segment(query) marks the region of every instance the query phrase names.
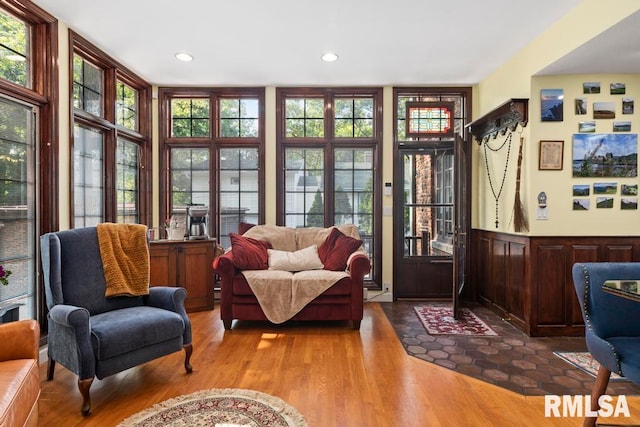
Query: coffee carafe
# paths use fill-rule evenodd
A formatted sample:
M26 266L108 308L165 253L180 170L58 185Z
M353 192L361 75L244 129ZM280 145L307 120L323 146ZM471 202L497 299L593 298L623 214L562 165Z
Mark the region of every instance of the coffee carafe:
M187 219L186 230L189 240L205 239L209 239L208 230L208 220L209 208L205 206L189 206L187 210Z

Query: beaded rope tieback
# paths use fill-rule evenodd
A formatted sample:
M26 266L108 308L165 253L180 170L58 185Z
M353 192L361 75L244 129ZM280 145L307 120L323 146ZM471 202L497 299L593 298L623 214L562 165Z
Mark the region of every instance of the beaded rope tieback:
M490 147L487 140L483 145L484 147L484 157L489 184L495 201L495 222L496 228L498 228L499 222L499 200L503 190L506 179L510 156L512 137L513 133L509 131L509 133L503 142L499 147L495 148ZM498 152L503 149L507 145L507 151L504 170L500 186L499 191L496 193L489 167L487 149L488 149L494 152Z

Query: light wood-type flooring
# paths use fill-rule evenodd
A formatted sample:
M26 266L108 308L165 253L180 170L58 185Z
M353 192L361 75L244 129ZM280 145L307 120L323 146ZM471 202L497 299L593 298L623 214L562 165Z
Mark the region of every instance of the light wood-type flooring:
M41 426L114 426L124 419L154 404L179 395L212 388L238 388L251 389L277 396L295 407L306 419L310 427L390 426L465 426L580 426L583 420L578 418L544 418L544 396L524 396L407 355L378 303L365 303L364 319L359 333L343 323L299 323L277 327L262 322L236 322L232 331L224 331L218 309L190 314L193 331L194 352L191 361L195 372L185 375L182 351L101 380L95 380L92 389L92 414L84 419L80 413L81 400L74 375L58 364L54 381L46 381L46 363L41 366L42 387L39 412ZM640 424L640 397L628 396L631 418L608 418L601 421L611 424Z

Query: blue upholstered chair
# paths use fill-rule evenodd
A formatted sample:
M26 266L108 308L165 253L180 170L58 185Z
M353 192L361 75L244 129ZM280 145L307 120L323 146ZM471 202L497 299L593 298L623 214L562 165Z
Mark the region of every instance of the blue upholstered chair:
M598 262L594 263L576 263L573 267L573 279L585 324L585 334L587 347L592 356L600 365L591 397L591 408L594 412L599 409L598 398L605 393L611 372L615 372L635 383L640 383L640 311L640 302L604 292L602 286L606 280L625 280L640 279L640 263L617 263ZM584 426L594 426L597 418L586 418Z
M103 378L165 355L184 349L186 354L184 365L187 373L191 373L190 358L192 351L191 324L184 307L186 292L185 288L165 287L150 287L148 295L132 297L128 296L105 298L106 283L101 258L96 227L88 227L41 235L41 254L48 313L48 380L52 380L56 361L78 375L78 386L83 399L81 411L84 416L90 415L91 405L89 389L95 377Z

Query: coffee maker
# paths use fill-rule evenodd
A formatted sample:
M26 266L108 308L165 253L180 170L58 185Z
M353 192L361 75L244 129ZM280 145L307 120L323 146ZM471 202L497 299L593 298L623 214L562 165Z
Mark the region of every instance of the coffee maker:
M205 206L188 206L187 212L186 231L189 240L209 239L208 230L208 220L209 208Z

